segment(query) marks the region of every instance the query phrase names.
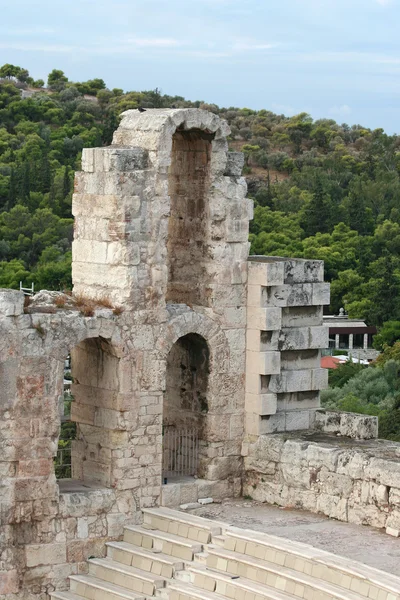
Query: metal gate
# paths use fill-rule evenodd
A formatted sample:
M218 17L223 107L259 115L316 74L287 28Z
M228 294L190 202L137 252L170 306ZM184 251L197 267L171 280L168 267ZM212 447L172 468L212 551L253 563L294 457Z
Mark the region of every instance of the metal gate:
M198 433L197 429L183 429L179 430L174 427L165 427L163 433L163 477L182 476L195 476L197 473L198 464L199 444Z

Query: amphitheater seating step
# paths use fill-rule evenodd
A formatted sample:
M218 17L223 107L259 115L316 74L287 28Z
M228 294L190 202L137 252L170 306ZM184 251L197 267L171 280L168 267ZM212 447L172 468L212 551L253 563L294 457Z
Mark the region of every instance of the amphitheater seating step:
M180 537L176 535L155 530L148 530L134 526L127 526L124 530L124 541L134 545L143 547L147 549L155 549L167 555L189 561L193 560L193 555L202 550L202 545L189 539Z
M285 591L295 596L308 598L312 596L312 590L319 590L318 600L359 600L360 596L352 591L324 581L312 576L281 565L252 557L232 551L218 548L210 548L207 563L208 568L242 578L249 579L255 582ZM246 596L246 600L256 600L257 592L251 595ZM297 584L299 586L298 593L294 590Z
M122 541L123 542L107 542L107 556L117 562L135 567L144 571L167 578L173 577L174 573L184 568L184 562L177 558L166 555L162 553L144 549Z
M148 600L153 597L162 600L395 600L400 600L400 579L367 566L317 549L307 545L254 531L244 530L168 509L144 509L144 526L125 526L123 541L107 542L107 558L92 558L88 560L89 571L88 575L74 575L70 577L70 590L51 592L52 600Z
M90 575L74 575L70 577L70 584L72 592L88 600L139 600L143 599L143 596L118 585L99 579Z
M155 529L182 537L205 544L209 543L214 536L221 534L223 525L215 521L208 520L192 515L165 508L159 509L155 508L153 509L143 509L144 519L143 526L151 529Z
M152 596L157 588L164 587L165 579L134 567L117 562L110 559L96 558L89 560L89 574L97 578L120 586L147 596Z

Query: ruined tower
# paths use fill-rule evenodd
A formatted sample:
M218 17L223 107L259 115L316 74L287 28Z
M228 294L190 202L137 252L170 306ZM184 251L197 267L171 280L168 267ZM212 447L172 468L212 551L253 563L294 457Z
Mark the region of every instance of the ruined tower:
M73 203L74 220L73 265L74 298L62 300L63 294L39 293L25 310L23 293L3 289L0 294L0 323L4 342L0 349L3 451L0 460L3 477L0 493L3 534L11 550L6 554L3 592L20 598L65 585L67 575L76 571L87 556L101 554L105 541L119 537L123 524L141 519L140 508L161 504L174 505L211 495L216 498L240 494L245 448L264 434L312 428L319 401L319 389L326 385L326 375L319 367L319 348L326 345L326 334L322 329L322 305L328 302L329 288L323 281L322 262L263 257L249 258L248 228L252 213L252 201L246 198L246 182L241 176L243 155L228 151L228 124L215 115L195 108L125 112L110 147L84 149L81 172L77 173ZM70 417L77 427L72 449L72 480L56 482L54 463L60 429L60 399L63 393L64 363L71 356L73 402Z

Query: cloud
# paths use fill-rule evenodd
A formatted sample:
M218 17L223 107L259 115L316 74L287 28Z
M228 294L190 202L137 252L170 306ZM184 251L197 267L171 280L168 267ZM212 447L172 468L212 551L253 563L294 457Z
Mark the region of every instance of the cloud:
M345 104L338 106L334 106L329 109L329 113L332 115L339 116L345 116L349 115L352 111L350 107L346 104Z
M28 41L4 41L0 42L0 48L22 51L40 52L67 53L77 52L95 55L112 54L127 53L144 49L172 49L181 46L183 42L170 38L122 38L115 40L106 39L82 46L70 44L63 44Z
M177 47L183 45L183 43L177 39L167 38L129 38L125 40L126 44L139 47L162 47L160 48Z
M239 42L233 45L234 50L268 50L273 48L276 47L276 44L266 43L247 43Z
M31 27L0 28L1 32L10 36L12 35L17 36L44 35L55 34L56 30L52 28L37 26L33 26Z
M82 49L78 47L70 45L54 44L43 44L32 42L0 42L0 49L8 49L20 51L35 52L42 52L65 53L75 52L78 51L82 51Z

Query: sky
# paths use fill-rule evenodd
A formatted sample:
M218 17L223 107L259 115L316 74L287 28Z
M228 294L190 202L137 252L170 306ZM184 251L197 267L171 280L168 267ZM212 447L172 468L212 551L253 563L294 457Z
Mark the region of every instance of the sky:
M62 69L70 80L81 81L98 77L104 79L108 87L139 91L159 88L164 93L226 106L246 107L257 110L264 108L288 116L307 111L314 118L332 118L340 123L359 124L373 128L383 127L388 133L400 133L400 0L50 0L0 0L0 64L11 63L27 68L33 77L45 79L53 68Z

